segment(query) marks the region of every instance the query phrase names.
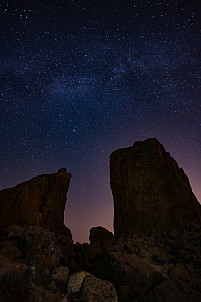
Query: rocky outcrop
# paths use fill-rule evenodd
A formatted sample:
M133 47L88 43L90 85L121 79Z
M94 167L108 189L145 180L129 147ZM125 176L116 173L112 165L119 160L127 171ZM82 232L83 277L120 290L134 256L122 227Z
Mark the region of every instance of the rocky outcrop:
M0 193L0 227L7 227L14 224L23 226L36 226L45 228L55 232L57 228L64 229L64 212L66 201L66 196L69 186L71 175L70 173L66 173L66 169L63 168L58 170L58 173L41 175L30 180L20 184L13 188L1 190Z
M101 249L108 249L106 248L114 243L114 235L106 229L103 227L99 226L97 227L93 227L90 231L90 236L89 238L91 245L98 247L99 245Z
M187 177L182 169L178 167L177 163L156 139L148 139L142 142L136 142L133 147L118 150L112 153L110 159L110 166L111 186L114 199L114 228L115 236L118 237L123 234L130 234L141 233L154 234L169 230L174 226L174 229L180 229L192 227L201 227L201 207L193 193Z

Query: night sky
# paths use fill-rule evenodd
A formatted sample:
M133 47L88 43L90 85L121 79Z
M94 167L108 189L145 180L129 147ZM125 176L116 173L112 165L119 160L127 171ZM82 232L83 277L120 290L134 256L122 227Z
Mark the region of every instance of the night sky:
M200 1L165 0L145 1L114 1L62 0L17 1L0 1L0 189L13 186L40 174L57 172L58 168L66 167L72 175L65 215L65 223L71 230L75 241L87 241L90 227L101 225L113 231L113 200L109 183L109 155L118 148L131 146L137 140L143 140L149 137L155 137L162 143L188 175L193 191L201 202L201 110L200 59L201 47L200 30L201 26L199 5Z

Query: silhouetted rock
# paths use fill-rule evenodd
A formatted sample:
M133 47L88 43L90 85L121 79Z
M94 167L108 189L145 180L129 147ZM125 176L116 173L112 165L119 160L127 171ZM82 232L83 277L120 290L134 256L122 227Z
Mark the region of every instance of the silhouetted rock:
M201 206L192 192L188 179L183 170L179 168L176 162L164 148L156 139L148 139L142 142L136 142L133 147L117 150L112 153L110 159L110 164L111 186L114 199L114 234L118 237L122 234L132 234L140 232L149 234L154 233L154 234L163 232L173 228L176 229L201 226Z
M66 196L69 186L71 175L70 173L64 173L67 171L63 168L59 169L58 173L41 175L30 180L20 184L13 188L1 190L0 193L0 227L7 227L14 224L24 226L36 226L46 228L54 232L59 228L64 228L64 212L66 201Z
M101 245L99 246L103 249L107 249L108 246L112 244L113 244L114 240L114 235L106 229L104 227L98 226L99 227L94 227L91 229L90 230L90 235L89 239L91 244L94 245Z

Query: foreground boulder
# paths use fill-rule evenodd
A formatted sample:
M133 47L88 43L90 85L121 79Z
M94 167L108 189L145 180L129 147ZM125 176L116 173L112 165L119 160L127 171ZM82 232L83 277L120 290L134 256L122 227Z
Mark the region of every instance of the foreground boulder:
M86 275L84 279L81 291L80 298L81 296L81 301L86 302L94 302L98 301L103 302L116 302L118 301L116 291L113 285L109 282L105 280L101 280L91 275Z
M66 169L59 169L58 173L40 175L30 180L20 184L13 188L1 190L0 193L0 227L7 227L14 224L24 226L36 226L45 228L54 231L59 228L63 228L64 224L64 212L66 201L66 195L69 187L71 175L70 173L66 173Z
M176 229L194 227L199 228L201 225L201 206L194 195L190 186L189 181L183 170L179 168L176 162L158 141L157 139L148 139L142 142L136 142L133 147L118 150L112 153L110 159L110 166L111 186L114 199L114 231L116 238L123 234L144 233L160 233L173 228Z
M61 255L61 250L57 243L55 236L49 231L39 227L31 226L26 228L20 238L19 243L21 253L26 262L36 266L41 269L53 269L59 266Z
M118 301L116 291L113 285L109 282L108 281L97 278L89 273L85 271L80 271L71 275L68 284L68 301L72 301L93 302L116 302Z

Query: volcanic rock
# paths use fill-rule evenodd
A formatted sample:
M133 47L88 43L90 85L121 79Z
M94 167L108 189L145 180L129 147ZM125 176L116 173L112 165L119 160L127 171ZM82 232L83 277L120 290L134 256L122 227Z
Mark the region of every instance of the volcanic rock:
M23 226L36 226L45 228L55 232L55 230L59 228L64 229L64 212L66 201L66 196L69 186L71 175L70 173L66 173L66 169L62 168L57 173L40 175L30 180L20 184L13 188L5 189L0 191L0 227L7 227L14 224Z
M157 139L153 138L141 142L137 142L131 147L117 150L112 153L110 159L110 168L111 186L114 199L114 231L116 238L123 234L129 234L140 233L155 234L172 229L176 230L191 227L200 228L201 224L201 207L192 191L189 181L183 170L179 168L176 162L158 141Z

